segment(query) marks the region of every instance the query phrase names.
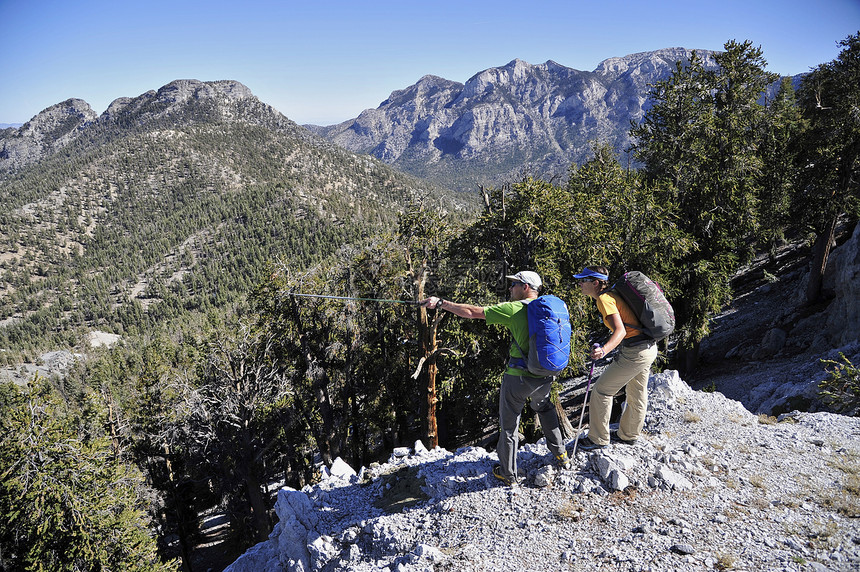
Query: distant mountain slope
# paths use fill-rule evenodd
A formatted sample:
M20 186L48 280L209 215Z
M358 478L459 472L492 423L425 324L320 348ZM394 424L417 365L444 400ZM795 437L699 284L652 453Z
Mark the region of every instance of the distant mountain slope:
M257 99L242 83L180 80L135 98L118 99L98 118L82 100L69 100L45 110L19 129L0 131L0 348L23 348L46 336L74 337L69 332L95 325L119 333L130 327L175 318L187 312L221 307L252 289L267 260L284 255L300 269L324 257L341 246L394 224L398 213L416 196L436 197L446 208L454 208L455 198L401 173L370 157L353 155L300 127Z
M647 108L648 84L670 77L678 61L688 61L693 50L682 48L670 48L607 59L590 72L575 70L551 61L536 66L517 59L502 67L483 70L463 84L428 75L409 87L394 93L376 109L368 109L353 120L329 127L307 126L312 130L354 152L371 154L404 171L463 189L474 190L476 183L492 183L526 170L542 177L565 173L570 164L587 158L592 140L606 141L621 152L629 146L630 120L640 122ZM715 66L712 51L696 50L708 66Z

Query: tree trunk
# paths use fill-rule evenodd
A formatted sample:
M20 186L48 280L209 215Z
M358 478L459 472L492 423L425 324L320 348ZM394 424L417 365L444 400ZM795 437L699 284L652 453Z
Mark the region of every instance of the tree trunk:
M313 429L321 455L326 464L330 466L333 461L341 453L335 439L337 427L334 418L333 410L327 389L329 378L325 371L319 378L313 381L313 389L320 421L316 430ZM311 425L316 424L309 419Z
M245 479L246 488L253 515L253 519L257 541L262 542L266 540L270 532L270 527L266 503L259 483L255 476L249 472Z
M675 366L683 378L694 371L698 365L700 341L693 340L679 341L673 361ZM695 314L691 297L685 297L681 299L675 318L679 320L676 325L676 331L687 327L695 321L693 317ZM701 287L700 281L703 279L694 271L689 276L689 282L687 286L688 291L694 292Z
M181 564L183 572L192 572L191 557L191 553L192 549L189 543L187 535L183 531L178 534L180 547L180 554Z
M437 394L436 385L437 368L434 353L437 349L437 332L438 320L430 321L427 309L422 307L419 311L419 336L421 347L421 358L426 360L426 374L422 374L419 379L426 375L425 396L426 400L425 429L425 435L428 446L431 450L438 446L438 427L436 415ZM415 283L415 297L416 301L422 300L426 297L424 288L429 269L426 259L416 274Z
M821 295L823 279L835 233L838 216L833 216L828 222L824 230L816 236L816 239L811 252L810 273L806 291L806 303L812 304L818 301Z
M566 440L573 438L575 435L575 429L572 425L562 406L560 398L556 398L555 403L555 407L558 415L562 437Z
M700 342L692 342L692 345L688 347L684 346L679 346L677 353L677 365L682 377L692 373L698 365Z
M192 572L191 557L192 547L189 540L190 534L185 524L181 511L174 509L177 521L176 531L180 547L180 554L181 564L183 572ZM164 454L164 462L167 470L169 485L168 494L174 498L173 503L174 507L180 506L181 501L179 500L178 485L172 468L170 447L167 443L163 443L162 447Z
M438 427L436 413L436 405L437 401L436 386L435 379L436 381L437 367L434 358L428 366L428 375L427 398L428 409L427 418L427 437L430 449L434 449L439 445L438 434Z
M271 529L268 516L268 509L257 474L256 464L253 459L253 453L254 449L251 438L246 429L241 435L241 443L247 455L245 459L240 459L243 465L240 474L243 478L252 514L254 528L257 541L261 542L266 540Z

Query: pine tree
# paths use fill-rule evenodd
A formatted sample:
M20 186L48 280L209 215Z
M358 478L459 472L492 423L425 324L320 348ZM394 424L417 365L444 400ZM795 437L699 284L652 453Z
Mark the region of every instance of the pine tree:
M840 42L843 49L835 60L818 66L804 79L798 94L804 117L808 122L808 129L804 132L799 157L801 186L794 201L795 211L804 223L814 232L816 237L812 252L811 273L806 292L807 301L811 303L820 298L823 276L839 217L845 212L855 220L860 212L860 177L858 173L860 166L860 31Z
M782 79L779 90L774 99L767 104L767 118L761 146L762 168L759 201L758 234L761 245L774 257L777 243L784 239L786 231L792 224L790 206L798 181L797 158L796 160L798 138L804 127L791 79L787 77Z
M730 279L738 267L752 256L751 240L757 227L758 198L760 194L762 160L759 151L766 110L759 102L762 92L776 77L766 71L761 49L753 47L750 41L740 43L730 41L725 44L725 51L714 56L719 68L713 70L705 69L699 58L693 57L687 66L679 65L672 78L658 85L651 94L654 103L641 124L630 131L637 141L633 149L637 158L645 162L644 172L655 183L664 185L669 194L663 202L676 204L680 227L696 241L697 250L680 263L686 272L678 284L684 295L676 307L680 340L680 367L690 371L698 361L698 345L708 332L709 316L731 297Z
M7 569L42 571L115 570L153 571L175 569L170 565L161 563L157 556L155 543L148 530L142 500L143 480L140 474L117 457L109 439L81 432L86 423L67 414L47 383L38 381L21 392L10 384L3 386L0 401L0 512L3 516L0 520L0 563ZM91 403L96 415L100 415L98 402Z

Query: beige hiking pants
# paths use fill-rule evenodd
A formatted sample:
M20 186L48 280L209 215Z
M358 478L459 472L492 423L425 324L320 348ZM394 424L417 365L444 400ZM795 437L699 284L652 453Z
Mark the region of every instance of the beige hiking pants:
M628 347L622 346L611 363L597 380L593 388L589 402L589 424L588 437L594 443L600 445L608 445L610 441L609 424L613 398L626 385L626 399L627 405L622 414L619 425L618 435L621 439L633 441L638 438L643 427L647 408L647 387L650 368L658 353L657 344L653 344Z

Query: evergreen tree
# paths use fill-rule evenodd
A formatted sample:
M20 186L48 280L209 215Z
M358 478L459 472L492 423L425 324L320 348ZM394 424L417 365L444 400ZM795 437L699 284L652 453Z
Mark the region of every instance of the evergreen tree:
M656 83L650 88L649 95L652 105L639 125L632 125L631 134L636 140L633 150L636 158L644 165L643 170L650 180L666 180L676 197L682 197L696 185L700 175L699 167L706 159L707 150L704 146L704 134L708 129L707 102L709 98L706 71L701 57L694 51L687 63L680 61L676 63L676 68L670 78Z
M161 552L168 550L167 539L175 535L178 541L183 570L191 572L191 556L194 546L201 538L199 514L216 505L218 500L203 483L208 483L209 475L203 473L207 465L197 466L178 415L181 396L178 391L178 380L194 373L200 359L196 352L196 344L193 339L174 344L164 333L158 333L137 348L119 347L103 358L121 362L124 366L121 378L131 387L123 405L131 425L130 431L135 462L144 471L152 487L160 493L158 500L151 508L153 519L158 525Z
M693 57L688 67L680 64L671 78L650 92L654 102L642 124L632 129L635 155L645 163L645 172L650 180L665 186L668 193L665 203L676 204L681 228L696 240L697 250L680 263L685 272L678 285L684 295L676 306L680 343L680 366L688 371L697 364L699 343L708 332L709 317L729 299L731 277L739 266L752 257L751 240L757 227L758 198L760 194L762 163L759 151L766 110L759 102L762 93L776 76L766 71L761 49L753 47L751 42L728 41L724 51L714 57L719 69L707 71L699 58Z
M760 244L774 258L775 249L779 242L785 239L786 230L792 226L791 201L798 183L797 161L796 157L798 138L802 132L803 124L791 78L785 77L781 81L779 90L774 99L767 104L767 121L761 146L761 155L763 163L761 175L761 188L759 198L758 234Z
M67 414L47 383L37 381L21 392L10 384L2 386L0 400L0 513L0 563L5 569L42 571L117 570L156 571L176 568L159 561L154 540L150 535L142 504L143 479L137 471L119 459L108 438L82 434L82 429L88 424ZM94 397L91 410L96 415L104 415Z
M803 135L799 157L801 185L794 201L795 213L815 235L811 264L811 271L806 294L808 303L816 301L821 296L821 285L839 216L846 212L855 221L860 211L860 187L858 172L860 165L860 74L860 31L840 42L843 49L835 60L818 66L803 80L798 96L808 128Z
M270 475L267 468L283 449L286 428L292 423L291 412L287 406L290 390L287 380L272 364L272 338L244 324L238 324L233 335L218 334L208 346L199 379L179 379L181 398L175 429L181 435L179 442L188 448L195 473L213 476L215 490L223 498L231 518L231 530L244 541L263 541L272 529L268 514L271 501L264 491Z

